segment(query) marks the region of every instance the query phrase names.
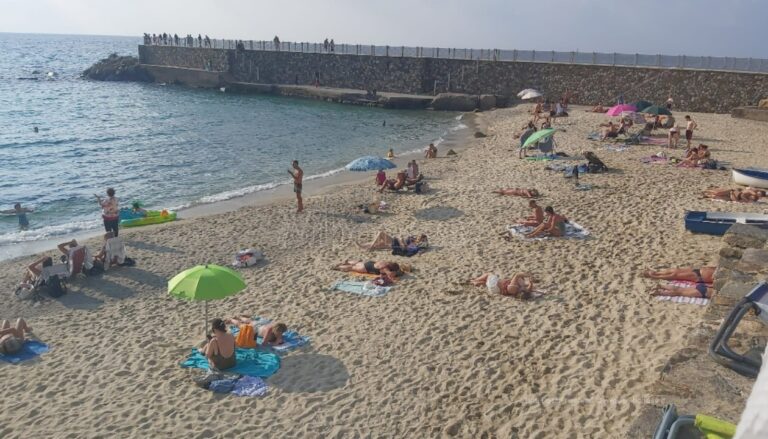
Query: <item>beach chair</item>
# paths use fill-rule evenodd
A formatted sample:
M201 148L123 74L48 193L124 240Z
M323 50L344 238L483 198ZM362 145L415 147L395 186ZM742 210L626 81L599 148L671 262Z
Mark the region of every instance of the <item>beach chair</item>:
M731 439L735 434L736 425L723 421L713 417L701 414L693 416L690 415L678 416L675 404L669 404L663 408L662 418L653 436L653 439L696 439L701 438L703 434L706 439Z
M711 343L708 352L714 361L743 375L754 378L758 375L762 362L759 355L739 354L732 350L728 345L728 341L735 331L739 323L750 310L754 310L755 314L764 324L768 324L768 283L760 282L739 302L735 306L729 315L722 323Z
M537 146L539 150L542 154L554 154L555 146L554 136L552 135L546 141L537 142Z
M42 292L45 286L53 277L57 277L60 286L60 290L67 291L66 282L70 274L68 264L55 264L48 267L43 267L39 276L34 279L31 288L27 286L19 286L15 292L16 297L25 300L39 301L43 300Z
M62 261L69 267L69 277L73 277L79 274L84 274L93 267L93 256L88 248L82 245L79 245L70 249L67 256L63 256Z
M124 264L126 259L125 250L125 245L120 237L114 237L107 240L105 244L105 249L106 255L104 269L107 270L112 264L120 265Z

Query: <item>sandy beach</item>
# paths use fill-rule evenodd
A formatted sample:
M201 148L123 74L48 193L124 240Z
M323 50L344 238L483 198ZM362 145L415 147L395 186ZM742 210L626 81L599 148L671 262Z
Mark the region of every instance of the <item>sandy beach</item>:
M607 118L573 107L569 118L556 120L558 150L574 155L591 149L612 169L610 173L581 176L593 189L579 192L561 173L543 170L547 162L518 160L515 133L528 120L528 105L478 114L478 125L489 137L473 139L457 157L418 161L432 189L428 194L385 194L390 211L377 217L354 213L353 206L371 201L375 191L372 180L339 186L305 199L306 214L298 215L290 198L153 227L120 231L137 266L111 269L102 276L73 280L68 295L36 306L17 300L12 293L32 255L0 263L0 318L25 317L37 337L52 348L37 360L18 365L0 363L4 394L0 406L0 437L413 437L586 438L621 437L639 407L647 401L664 405L647 391L664 364L701 317L705 307L656 301L648 296L656 282L640 277L643 268L701 265L716 261L720 239L684 232L684 210L767 211L766 203L738 204L701 199L701 190L730 185L730 171L711 171L642 164L639 159L663 150L659 145L641 145L616 153L585 137ZM194 386L191 372L177 365L201 338L202 305L173 299L166 292L167 280L183 269L206 262L229 264L235 251L248 247L261 248L268 258L263 265L241 270L249 288L240 294L209 305L213 317L246 313L276 319L312 338L310 347L284 355L280 370L267 380L270 394L262 398L221 396ZM346 258L406 260L383 252L362 252L355 242L369 240L381 229L394 234L429 234L432 250L408 260L416 269L384 297L369 298L327 290L334 281L349 277L328 268ZM709 144L714 157L727 167L748 166L768 168L768 124L731 118L727 115L690 113L699 124L693 141ZM540 205L549 205L592 232L587 240L505 241L497 235L529 212L526 199L491 194L492 190L507 187L536 187L543 195ZM546 295L529 303L492 294L463 282L486 271L506 275L525 271L535 274ZM686 112L674 112L679 124ZM98 238L87 243L98 249Z

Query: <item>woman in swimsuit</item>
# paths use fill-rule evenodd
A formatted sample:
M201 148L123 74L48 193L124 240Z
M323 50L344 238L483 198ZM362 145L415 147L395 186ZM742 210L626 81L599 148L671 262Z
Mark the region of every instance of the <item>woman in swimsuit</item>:
M651 296L680 296L698 298L711 298L714 292L714 290L705 283L698 282L692 287L680 287L668 285L658 285L655 290L651 294Z
M551 206L547 206L544 211L547 215L547 219L531 232L526 235L527 238L531 238L541 236L545 236L560 237L565 235L567 218L561 215L555 213Z
M518 196L528 198L536 198L540 196L539 192L535 189L511 188L507 189L503 189L492 191L496 194L503 195Z
M714 280L714 274L717 268L712 266L707 266L696 269L697 268L672 268L653 271L654 270L646 270L642 276L654 279L665 280L677 280L701 283L712 283Z
M383 260L377 261L348 260L335 266L332 269L344 272L351 272L365 274L381 275L389 278L393 280L406 272L410 271L410 267L406 264L400 264Z
M212 329L213 335L209 335L207 343L199 350L208 360L210 367L213 369L225 370L236 366L235 349L235 338L232 334L228 333L225 323L222 319L217 318L212 321Z
M718 199L727 201L744 202L755 202L766 195L764 190L756 190L752 188L742 189L721 189L709 189L703 192L703 196L706 198Z
M358 243L359 246L364 249L369 251L378 250L391 250L395 239L398 239L400 243L407 245L414 245L420 248L426 249L429 245L427 235L423 234L416 236L410 236L399 238L388 235L385 231L380 231L370 244L362 244Z
M517 273L508 279L502 278L492 273L486 273L478 277L470 280L471 284L477 286L486 286L491 294L500 294L504 296L509 296L523 300L531 299L534 289L534 280L532 275L528 273Z
M17 352L22 348L25 338L25 333L31 332L32 328L28 327L26 323L23 319L19 318L13 328L8 320L3 320L0 326L0 354L13 354Z

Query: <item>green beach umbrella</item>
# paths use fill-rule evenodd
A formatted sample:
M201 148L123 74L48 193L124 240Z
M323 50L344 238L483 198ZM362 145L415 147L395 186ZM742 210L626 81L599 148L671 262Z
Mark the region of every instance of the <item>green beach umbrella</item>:
M204 327L208 325L208 311L207 304L209 300L218 300L235 294L245 289L246 285L239 273L229 268L211 264L194 266L180 273L168 281L168 293L177 298L196 301L205 301L205 318Z
M645 108L641 110L638 112L656 115L666 115L671 116L672 113L666 108L657 106L653 105L655 106L650 106Z
M636 102L632 104L632 105L636 107L637 111L640 112L640 110L650 107L653 105L651 102L644 100L640 100Z
M529 146L545 138L549 137L554 134L556 130L552 128L540 130L530 135L526 141L523 145L523 147Z

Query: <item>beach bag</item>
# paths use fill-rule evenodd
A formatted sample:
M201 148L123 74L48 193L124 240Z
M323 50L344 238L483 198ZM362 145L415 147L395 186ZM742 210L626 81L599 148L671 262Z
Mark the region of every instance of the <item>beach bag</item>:
M92 267L88 269L84 268L83 267L84 273L88 276L95 276L103 274L105 270L104 271L104 266L102 262L98 261L94 261Z
M716 160L713 160L709 159L703 163L703 169L707 169L714 170L718 169L718 164Z
M61 280L58 275L53 275L48 278L42 287L45 292L52 298L57 298L63 296L67 292L64 284Z
M243 348L256 348L256 339L253 326L249 324L244 324L239 326L239 332L235 340L236 346Z
M498 294L500 293L499 284L498 286L499 282L500 279L498 275L493 274L489 275L486 282L486 286L490 294Z
M237 252L232 265L236 268L250 267L258 263L264 257L263 253L257 250L251 249L246 249Z
M121 266L126 266L131 267L136 265L136 261L135 260L131 258L126 256L124 259L124 261L121 265L120 263Z

